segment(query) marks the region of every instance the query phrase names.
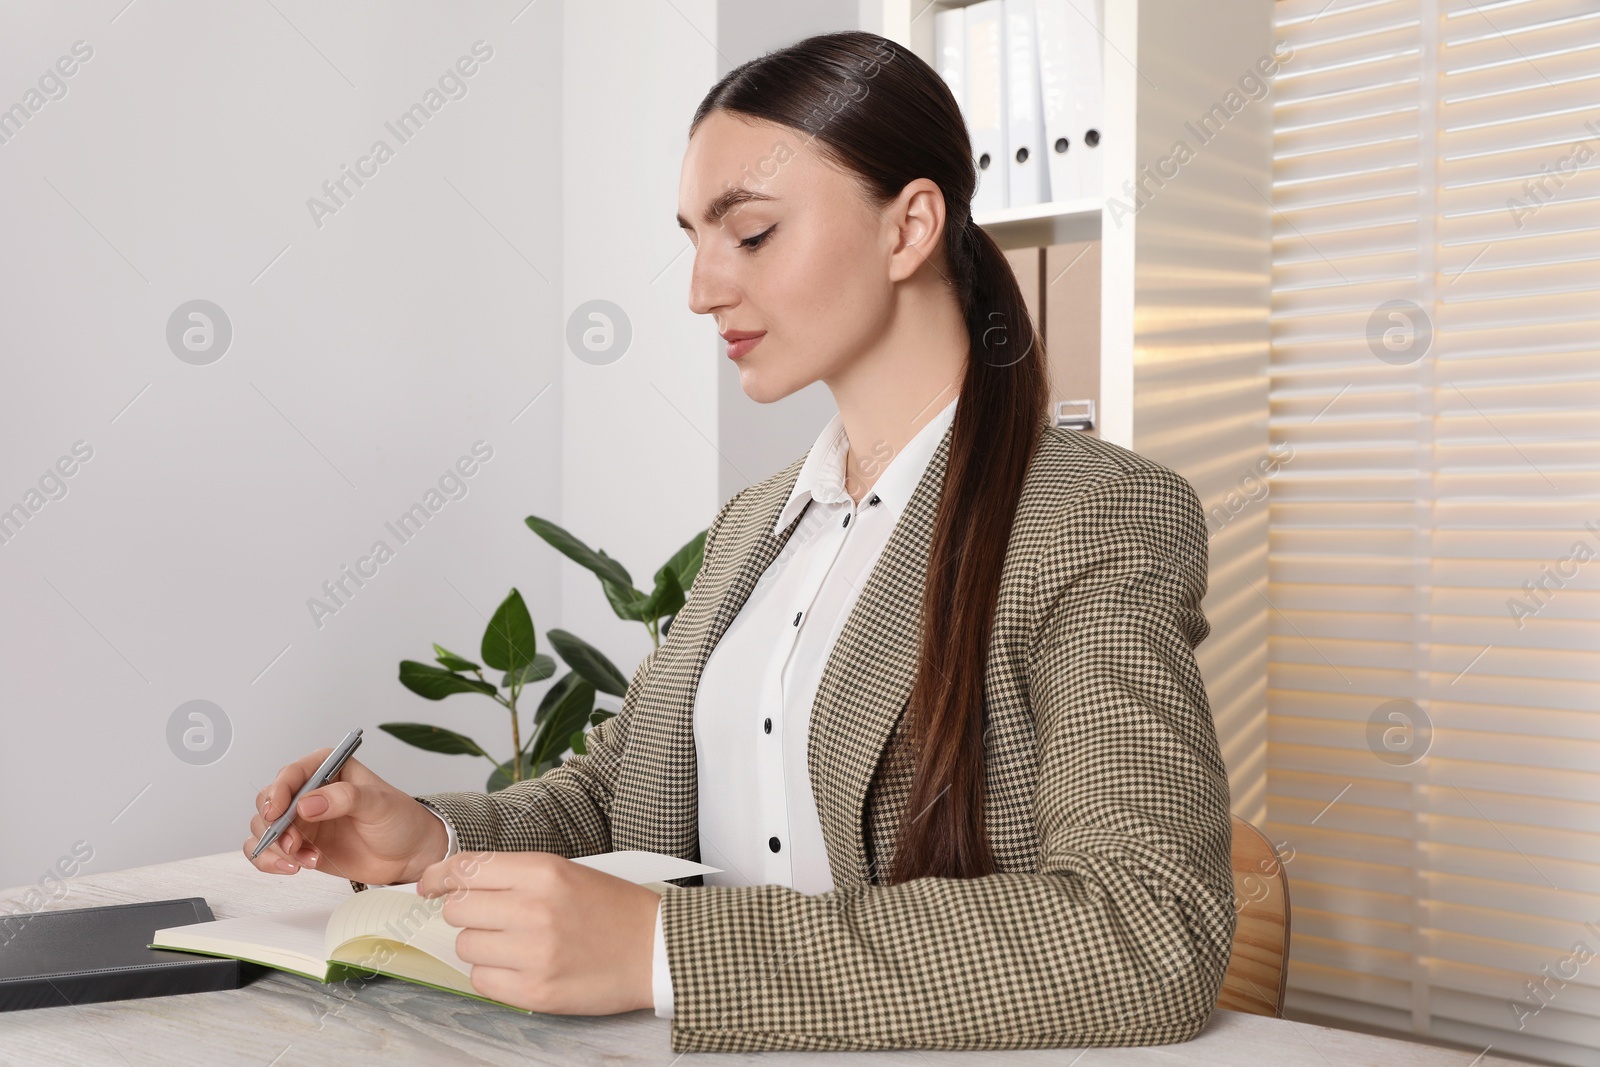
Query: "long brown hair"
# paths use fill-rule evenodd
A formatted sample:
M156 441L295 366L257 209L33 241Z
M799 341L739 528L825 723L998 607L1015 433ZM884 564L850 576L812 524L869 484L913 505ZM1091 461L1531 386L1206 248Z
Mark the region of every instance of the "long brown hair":
M983 818L986 726L984 676L1002 566L1026 470L1042 430L1049 396L1044 352L1009 264L990 236L970 220L977 173L959 105L938 72L908 50L876 34L851 30L811 37L735 67L708 92L693 117L690 134L707 115L718 110L780 124L811 136L819 154L855 175L880 206L892 200L915 178L931 179L945 196L943 247L950 286L961 303L970 343L931 543L924 596L919 665L906 713L916 767L887 882L930 876L973 878L996 869Z

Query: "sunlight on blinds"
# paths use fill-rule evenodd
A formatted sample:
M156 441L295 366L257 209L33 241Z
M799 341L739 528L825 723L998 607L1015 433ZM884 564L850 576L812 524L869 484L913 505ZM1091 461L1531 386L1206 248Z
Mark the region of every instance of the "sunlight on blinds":
M1280 0L1275 34L1296 50L1275 88L1272 434L1294 454L1274 481L1271 507L1268 834L1286 855L1293 905L1288 1011L1567 1064L1600 1063L1600 5L1591 0Z

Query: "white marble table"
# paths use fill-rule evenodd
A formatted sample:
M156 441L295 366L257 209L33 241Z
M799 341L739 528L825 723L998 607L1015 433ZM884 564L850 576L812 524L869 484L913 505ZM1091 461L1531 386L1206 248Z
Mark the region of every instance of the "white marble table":
M1196 1040L1151 1047L965 1052L911 1050L867 1053L672 1053L667 1022L647 1010L602 1017L529 1015L385 977L324 986L300 977L264 970L249 985L238 990L0 1013L0 1065L113 1065L123 1067L242 1064L277 1067L342 1067L380 1062L388 1067L466 1063L668 1067L681 1059L728 1066L769 1061L789 1067L846 1063L875 1067L941 1067L958 1063L1033 1066L1197 1064L1236 1067L1240 1064L1413 1067L1484 1067L1520 1062L1311 1025L1219 1010ZM336 902L352 893L347 881L311 870L281 878L257 872L236 851L112 873L80 875L48 910L202 895L219 919ZM24 887L0 894L19 908Z

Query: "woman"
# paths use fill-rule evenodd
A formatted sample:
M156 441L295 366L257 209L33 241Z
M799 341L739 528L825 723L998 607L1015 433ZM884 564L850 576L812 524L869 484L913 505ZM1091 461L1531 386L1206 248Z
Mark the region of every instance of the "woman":
M1205 638L1206 530L1196 495L1180 476L1123 448L1049 425L1046 362L1006 259L970 216L975 174L958 104L931 67L881 37L855 32L817 36L735 68L710 91L694 117L681 177L679 221L696 248L689 304L718 322L750 397L768 403L821 379L840 409L806 457L732 497L709 526L702 568L665 641L637 668L618 715L593 729L585 755L501 792L408 796L351 759L339 780L307 796L294 827L254 862L264 871L315 867L356 880L452 892L445 913L482 994L540 1012L600 1014L649 1007L672 1017L672 1050L1070 1047L1184 1041L1201 1029L1219 992L1234 933L1228 784L1193 647ZM726 872L661 896L565 858L628 848L702 859ZM288 765L261 796L246 853L328 750Z

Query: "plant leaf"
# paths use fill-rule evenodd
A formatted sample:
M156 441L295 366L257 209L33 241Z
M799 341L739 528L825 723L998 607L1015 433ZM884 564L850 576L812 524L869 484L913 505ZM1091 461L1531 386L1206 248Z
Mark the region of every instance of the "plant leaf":
M580 680L573 684L551 711L529 744L528 757L537 765L550 761L558 764L560 756L569 747L572 731L580 729L594 708L595 688L587 682Z
M571 749L574 754L585 754L588 732L580 728L571 735ZM616 713L603 709L595 709L590 714L588 720L590 726L598 725L608 719L614 717Z
M537 654L532 661L518 670L505 673L501 683L502 687L509 689L515 680L521 686L544 680L554 675L557 668L556 662L552 657L542 654Z
M630 621L645 621L645 613L649 598L630 584L625 586L602 579L603 590L614 612L619 618Z
M640 621L650 623L675 616L685 604L687 595L702 565L704 544L707 531L703 530L679 549L654 575L654 589L639 612ZM665 636L666 628L661 632Z
M677 572L669 567L665 566L656 573L656 586L649 598L643 612L651 622L674 614L686 603L683 589L679 583Z
M436 660L445 667L454 671L470 671L479 670L481 666L453 653L434 642L433 647L436 654Z
M514 587L497 609L487 627L482 640L481 651L485 664L494 669L504 671L514 671L532 662L537 653L536 640L532 621L520 592Z
M558 706L576 684L584 684L581 676L570 670L545 693L535 713L533 723L535 729L546 720L552 710ZM529 738L524 747L526 751L532 744L534 735L530 733Z
M439 700L452 694L476 692L494 695L498 692L493 684L459 675L439 667L417 661L403 660L399 666L399 681L407 688L418 695L431 700Z
M536 516L527 516L524 523L548 543L570 559L593 572L603 581L631 588L633 584L631 577L622 564L600 551L593 550L562 527Z
M547 631L547 638L567 665L598 691L622 697L626 692L628 681L608 658L588 643L565 630L552 629Z
M680 548L662 569L671 569L676 575L680 588L686 592L690 589L703 563L704 543L708 530L703 530ZM660 581L659 571L656 579Z
M444 728L425 724L411 723L384 723L380 728L406 743L428 751L445 754L462 754L484 756L489 756L476 742L466 736Z

